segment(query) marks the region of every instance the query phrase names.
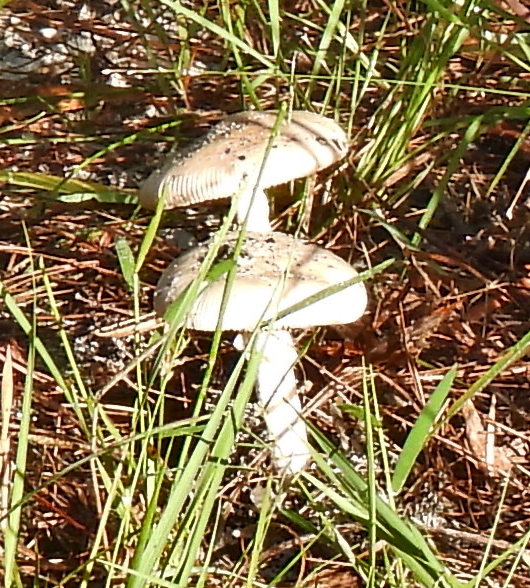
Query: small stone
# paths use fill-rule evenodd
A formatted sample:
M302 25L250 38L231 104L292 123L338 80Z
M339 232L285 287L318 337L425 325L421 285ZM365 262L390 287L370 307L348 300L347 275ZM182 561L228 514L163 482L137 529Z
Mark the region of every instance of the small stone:
M58 30L52 27L44 27L39 30L41 36L42 36L47 39L51 40L52 39L58 34Z

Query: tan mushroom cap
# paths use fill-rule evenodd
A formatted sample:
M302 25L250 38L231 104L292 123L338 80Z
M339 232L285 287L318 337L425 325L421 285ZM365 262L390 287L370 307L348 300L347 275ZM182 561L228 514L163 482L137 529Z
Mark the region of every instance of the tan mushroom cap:
M260 112L250 111L230 115L211 129L206 135L183 150L170 155L163 166L152 173L139 190L139 201L146 208L155 209L160 198L167 192L165 208L187 206L213 200L232 197L242 190L254 188L257 183L261 165L267 156L259 181L260 190L281 184L312 174L329 166L343 158L348 150L347 136L339 125L333 120L311 112L295 111L284 118L268 151L269 142L277 122L278 112L274 111Z
M247 235L236 263L237 269L235 279L229 294L222 324L222 330L251 331L262 321L276 318L278 314L333 286L355 278L358 274L348 263L330 251L283 233L253 233ZM276 320L274 328L300 328L349 323L356 320L364 313L367 303L367 293L363 283L355 283ZM200 267L208 252L210 244L205 243L181 256L171 263L161 277L157 286L154 299L155 311L162 316L172 302L187 288L196 277ZM187 317L186 327L197 330L212 331L216 329L227 277L225 273L220 279L202 285ZM230 233L225 243L220 247L217 262L232 257L238 234Z

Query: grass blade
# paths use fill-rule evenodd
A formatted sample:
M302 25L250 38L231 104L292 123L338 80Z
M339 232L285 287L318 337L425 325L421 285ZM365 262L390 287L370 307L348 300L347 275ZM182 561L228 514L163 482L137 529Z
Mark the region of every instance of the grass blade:
M392 489L395 494L399 494L407 480L420 452L434 433L435 424L438 420L451 388L457 372L456 366L450 369L437 386L421 412L406 440L401 452L392 477Z

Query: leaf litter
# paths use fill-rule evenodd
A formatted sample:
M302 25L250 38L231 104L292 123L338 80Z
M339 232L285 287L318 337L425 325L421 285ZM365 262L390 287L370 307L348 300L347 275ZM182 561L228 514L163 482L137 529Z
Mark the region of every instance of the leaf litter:
M411 161L385 182L390 194L434 162L434 166L403 204L384 208L385 222L408 239L421 233L421 249L409 248L368 212L374 204L369 190L352 211L337 195L345 185L356 185L354 166L340 169L342 174L316 182L308 234L346 259L369 259L372 265L393 256L401 263L373 281L371 311L358 325L322 331L314 340L299 334L309 349L301 364L309 416L363 472L366 467L363 423L335 407L362 402L363 357L373 365L378 398L391 457L396 456L427 398L450 366L457 365L454 398L465 392L527 332L530 321L529 207L523 187L528 167L528 140L524 140L493 192L488 191L491 181L521 135L522 124L510 120L491 127L470 147L430 227L420 230L417 222L445 167L434 150ZM0 157L10 169L86 180L132 193L161 155L154 139L169 139L177 107L190 117L177 118L183 137L193 138L195 122L203 128L242 106L236 76L216 74L226 49L211 36L191 42L198 74L189 75L171 102L157 84L152 58L136 25L116 2L48 2L44 5L19 0L11 2L0 15L3 39L1 79L18 82L2 86L0 121L4 128ZM133 359L138 339L99 338L94 331L132 316L130 294L112 246L117 237L125 237L134 250L139 246L149 218L142 213L132 218L132 205L50 202L42 191L6 183L0 186L0 275L7 289L27 315L35 303L38 331L63 367L67 366L37 260L42 259L67 333L74 342L75 355L91 389L98 391ZM402 500L403 511L430 533L449 566L463 575L477 569L493 523L503 483L508 485L492 547L503 551L526 532L530 521L530 414L529 371L525 357L506 369L436 433L419 458ZM92 453L74 413L42 364L37 365L26 490L38 490L24 507L19 566L28 581L39 572L57 583L87 561L105 490L86 463L49 483L55 473ZM282 585L319 586L360 585L358 577L332 546L280 518L263 555L262 578L266 581L304 546L302 561ZM215 554L216 563L229 567L243 557L258 520L254 497L260 488L260 469L268 464L264 452L255 447L234 457L236 475L223 488L224 519ZM9 424L12 452L16 443L17 415L25 374L27 341L7 311L0 306L0 354L6 386L12 386L13 402ZM170 390L167 419L190 415L210 341L203 336L188 342ZM143 268L141 310L150 312L153 284L180 248L160 237ZM118 427L127 434L135 386L124 375L103 400ZM177 218L178 225L204 238L218 226L221 208ZM280 190L275 201L281 228L295 223L296 207L285 206L290 194ZM178 40L156 44L157 63L171 67L180 48ZM493 104L477 96L451 105L463 115L503 103L500 96ZM236 358L227 339L214 379L220 388ZM352 544L363 545L363 532L337 515L335 522ZM310 521L319 520L303 497L295 494L287 505ZM355 115L353 134L359 133L374 107L366 100ZM491 62L483 75L488 84L496 85L496 71L510 66ZM275 106L273 92L265 85L261 90L262 107ZM517 573L513 585L529 586L527 576ZM94 586L106 573L96 566L92 573ZM373 22L379 22L384 8L373 6ZM250 421L260 430L253 406L248 407ZM303 42L319 44L315 30ZM466 55L453 64L466 71ZM141 503L134 504L135 516L143 516ZM171 23L172 15L162 10L159 17ZM289 9L311 10L303 2ZM77 169L97 152L98 157Z

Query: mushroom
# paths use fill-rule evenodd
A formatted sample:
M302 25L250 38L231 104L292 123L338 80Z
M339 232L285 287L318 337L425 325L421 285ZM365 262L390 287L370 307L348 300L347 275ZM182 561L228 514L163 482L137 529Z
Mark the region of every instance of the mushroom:
M309 175L328 167L345 156L348 149L347 135L335 121L312 112L294 111L278 123L279 113L275 111L250 111L229 115L202 137L183 150L171 154L161 168L153 172L141 187L138 195L140 203L146 208L155 209L160 199L165 195L165 209L187 206L219 199L237 197L236 217L241 226L245 223L248 231L270 231L268 199L263 190L281 184Z
M363 314L367 304L366 288L362 282L350 283L358 274L352 266L328 250L286 234L275 232L248 232L235 261L235 274L230 292L223 301L227 273L213 281L201 283L184 325L195 330L214 331L219 323L222 330L240 331L247 343L257 328L254 347L262 356L258 369L256 381L257 394L270 435L274 441L273 460L278 470L283 473L293 474L301 470L309 459L306 425L300 415L301 407L294 370L294 365L298 358L292 338L286 329L352 323ZM207 242L187 252L172 262L160 278L154 295L154 306L158 315L163 316L168 308L195 279L208 253L211 242ZM232 231L220 246L216 260L233 259L239 236ZM318 295L335 286L333 291Z

